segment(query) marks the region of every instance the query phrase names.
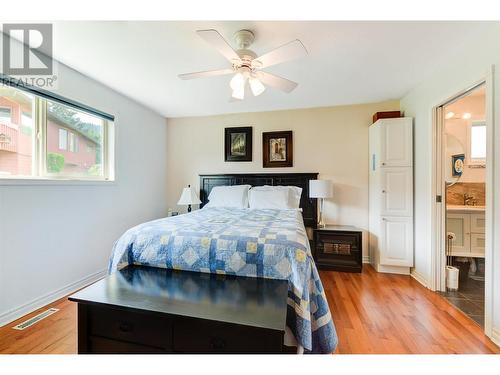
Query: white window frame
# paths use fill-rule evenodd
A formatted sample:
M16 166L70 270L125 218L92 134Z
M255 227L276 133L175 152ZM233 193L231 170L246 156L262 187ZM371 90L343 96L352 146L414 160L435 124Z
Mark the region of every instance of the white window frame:
M12 107L4 105L3 105L1 106L0 107L1 108L8 109L10 113L10 116L9 123L13 122L12 121Z
M97 184L115 181L114 150L114 122L102 117L103 125L102 153L102 160L103 176L74 176L48 173L46 164L47 152L47 101L52 100L33 94L33 126L34 130L33 141L32 164L32 176L0 175L0 185L4 185L48 184L56 183L71 184ZM85 112L96 117L101 117L94 113L86 111L81 108L75 107L68 104L60 103L81 112ZM70 142L67 142L67 151ZM21 89L13 87L13 89Z
M58 130L58 146L59 150L62 150L67 151L68 149L68 135L69 133L67 129L60 127ZM65 132L65 138L64 147L61 147L61 132Z
M68 151L75 153L75 133L71 131L67 133L69 134L69 136L68 141L69 139L69 144Z
M486 129L486 121L484 120L474 120L469 123L467 127L467 147L466 164L470 166L485 166L486 164L486 158L472 158L472 127L475 126L484 126Z

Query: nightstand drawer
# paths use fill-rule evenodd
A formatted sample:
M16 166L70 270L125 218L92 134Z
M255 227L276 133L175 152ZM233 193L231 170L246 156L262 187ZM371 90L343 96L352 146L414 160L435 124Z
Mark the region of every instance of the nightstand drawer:
M324 229L315 229L314 254L314 258L319 268L325 268L342 271L360 272L362 264L362 231L348 231Z
M317 236L317 248L321 248L323 253L326 255L330 254L341 255L348 255L355 251L359 251L361 246L359 242L359 236L355 233L319 233Z

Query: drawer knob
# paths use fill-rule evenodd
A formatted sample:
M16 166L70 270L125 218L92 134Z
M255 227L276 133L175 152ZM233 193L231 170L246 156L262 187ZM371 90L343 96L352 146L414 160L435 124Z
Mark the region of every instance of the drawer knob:
M212 337L210 340L210 347L213 349L218 350L222 350L224 349L226 345L225 340L221 339L223 338L216 337Z
M125 333L130 332L133 330L133 325L131 323L125 322L120 322L118 327L120 331Z

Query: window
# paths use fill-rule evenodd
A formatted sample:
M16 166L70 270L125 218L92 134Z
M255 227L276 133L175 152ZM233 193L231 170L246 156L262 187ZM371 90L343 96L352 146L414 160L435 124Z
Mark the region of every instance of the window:
M50 174L55 176L60 175L75 177L92 178L104 178L104 149L105 127L108 122L101 118L75 109L69 106L48 100L47 103L47 153L46 157L47 169ZM91 153L79 153L79 139L85 139L88 143L92 143L96 146ZM61 145L63 138L66 152L59 152L53 145L58 144L52 138L57 136L57 132L50 130L53 128L59 128L59 144ZM65 132L66 134L62 139L60 126L65 126Z
M10 123L11 121L12 114L11 113L11 108L9 107L0 107L0 122L4 122Z
M34 158L34 133L27 130L31 129L33 123L30 117L26 116L19 120L19 113L25 113L31 115L34 109L34 97L31 95L10 87L0 86L0 178L16 176L25 177L32 176L33 172ZM13 113L18 115L12 116Z
M470 160L471 164L484 164L486 159L486 125L484 121L478 122L472 122L470 129Z
M94 180L108 180L113 178L112 156L113 117L82 105L64 100L38 91L5 86L0 86L0 178L27 178ZM80 144L83 148L80 153Z
M65 129L60 128L59 131L59 149L62 150L67 150L67 130Z

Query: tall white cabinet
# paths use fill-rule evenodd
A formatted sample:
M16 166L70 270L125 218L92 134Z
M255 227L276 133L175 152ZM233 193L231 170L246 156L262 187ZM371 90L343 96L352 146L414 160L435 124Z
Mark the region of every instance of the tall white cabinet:
M413 237L413 123L412 118L397 118L393 119L381 119L369 127L369 151L370 157L369 164L369 246L371 263L378 272L409 274L413 263L414 255L413 246L414 242Z

